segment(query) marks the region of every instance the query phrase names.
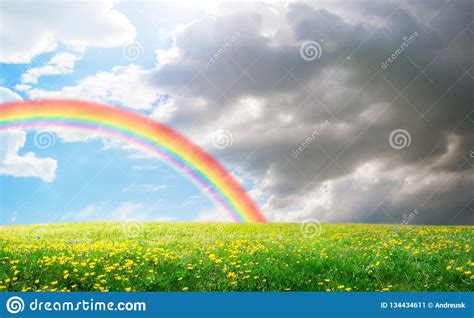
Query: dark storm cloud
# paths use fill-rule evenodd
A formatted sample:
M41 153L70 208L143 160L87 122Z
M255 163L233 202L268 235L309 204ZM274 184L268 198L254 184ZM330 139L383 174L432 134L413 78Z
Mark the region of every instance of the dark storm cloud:
M254 183L254 192L270 220L286 221L316 218L322 221L353 222L401 222L406 214L414 210L421 211L410 223L473 223L472 191L474 184L473 158L469 154L473 150L472 49L473 38L472 9L468 1L440 2L401 5L397 2L349 3L345 14L333 12L335 4L324 8L316 8L304 3L294 3L287 6L281 16L273 17L256 7L216 17L204 17L175 34L175 46L180 52L180 58L160 66L153 74L153 82L159 89L170 93L178 107L169 123L210 147L209 133L217 129L225 129L233 133L232 147L214 152L226 165ZM304 60L300 55L300 46L307 41L317 41L322 47L321 57L312 61ZM402 128L409 133L410 145L396 150L389 142L390 133ZM266 27L269 18L276 20L277 29ZM324 128L314 133L326 121ZM209 63L212 56L219 57Z

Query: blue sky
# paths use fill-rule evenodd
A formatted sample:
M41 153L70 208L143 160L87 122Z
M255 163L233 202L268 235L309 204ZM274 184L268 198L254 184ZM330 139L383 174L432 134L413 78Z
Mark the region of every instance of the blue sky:
M416 218L410 223L429 224L474 224L472 128L472 44L474 36L470 1L347 1L343 0L302 2L298 1L171 1L167 2L106 0L100 1L24 1L4 0L0 12L0 101L46 98L74 98L106 103L140 113L172 127L212 154L241 182L268 220L278 222L327 222L404 223L405 217L417 209ZM0 223L5 224L99 220L230 221L229 217L191 183L162 162L125 143L89 132L57 129L45 132L16 130L0 133ZM34 139L46 141L55 141L47 147L36 144Z
M34 132L27 134L27 142L19 153L21 155L33 150L39 157L55 158L58 163L54 180L48 183L39 178L26 178L7 176L1 176L2 210L2 224L72 221L82 221L106 219L130 220L134 219L157 220L165 221L172 220L190 220L198 218L200 212L213 209L213 203L201 194L200 190L178 173L157 158L134 158L124 154L118 155L114 149L104 150L101 141L93 141L86 143L63 143L58 138L53 147L43 150L36 148L33 142ZM106 214L121 207L128 207L130 211L122 215ZM85 211L93 211L89 215Z
M104 147L104 140L94 139L84 142L66 142L54 132L48 132L54 139L54 144L44 149L36 147L34 141L36 131L27 131L26 142L18 152L19 157L31 152L39 158L54 158L57 163L54 179L48 183L41 176L23 177L8 175L0 175L0 199L1 224L110 220L184 221L197 220L205 213L215 211L219 208L195 186L184 177L158 158L137 156L135 151L122 151L116 147ZM144 4L138 5L129 4L115 6L125 13L135 29L137 34L133 41L137 41L143 48L141 57L131 62L123 53L123 46L108 48L87 47L78 51L59 42L56 49L32 56L30 63L0 63L1 76L0 85L10 90L2 96L4 102L11 100L14 93L25 99L29 98L28 93L14 87L22 83L22 77L28 70L44 66L52 58L58 54L67 52L79 57L70 73L40 76L32 88L52 91L67 86L73 86L84 77L93 76L96 72L130 64L139 65L144 68L153 68L156 58L154 52L157 48L165 49L171 45L170 33L165 30L172 30L179 23L190 21L191 16L162 15L158 27L152 15L148 13ZM150 112L137 110L145 114ZM161 31L157 33L157 26Z

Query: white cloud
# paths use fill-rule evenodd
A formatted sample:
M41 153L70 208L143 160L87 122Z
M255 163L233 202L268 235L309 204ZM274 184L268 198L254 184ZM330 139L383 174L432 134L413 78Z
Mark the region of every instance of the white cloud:
M166 122L170 120L174 115L177 110L177 107L173 99L170 99L163 103L160 103L156 108L155 106L153 113L149 116L152 118L160 122Z
M156 211L156 207L148 207L142 203L130 202L124 202L112 207L110 203L91 204L78 211L71 211L65 214L61 219L68 222L81 222L104 221L118 221L122 222L131 221L149 221L166 222L173 221L173 218L169 217L161 216L157 213L152 211Z
M37 88L29 90L28 94L30 98L75 98L107 103L134 109L150 109L159 95L158 90L147 83L146 78L148 71L144 70L141 66L133 65L113 67L111 71L99 71L94 75L86 77L79 81L76 86L68 86L54 91L50 91Z
M30 89L31 87L31 85L23 84L17 84L16 86L15 84L15 89L18 91L26 91Z
M47 182L52 182L54 179L57 166L57 161L51 158L38 158L34 153L29 152L22 156L18 155L18 151L25 145L26 139L26 133L19 130L15 130L13 131L4 131L0 133L0 175L8 175L18 177L38 177Z
M49 158L38 158L33 152L29 152L22 156L18 155L18 151L25 145L26 139L26 132L19 130L13 130L9 131L0 131L0 175L8 175L18 177L38 177L47 182L52 182L54 179L57 166L56 160ZM4 87L0 87L0 101L1 103L19 100L22 100L21 96L7 88Z
M161 168L159 165L133 165L130 167L134 170L140 171L157 170Z
M0 103L10 102L11 101L22 100L22 98L20 95L5 87L0 87Z
M146 184L138 184L132 183L123 189L124 192L158 192L163 190L167 188L167 186L166 185Z
M216 208L212 210L208 210L200 212L197 217L194 221L199 222L232 222L234 221L228 212L222 211L222 209Z
M37 55L54 50L61 43L78 50L82 50L88 47L96 47L107 48L119 46L126 42L134 39L136 34L135 29L125 15L114 9L115 0L93 1L21 1L7 0L2 2L2 9L0 13L0 43L2 43L2 50L0 50L0 62L9 63L28 63Z
M38 77L48 75L53 75L68 74L73 72L75 64L75 62L81 58L80 56L65 52L54 55L44 66L38 67L30 68L22 75L21 80L24 83L37 83ZM19 86L19 88L26 88L23 86Z

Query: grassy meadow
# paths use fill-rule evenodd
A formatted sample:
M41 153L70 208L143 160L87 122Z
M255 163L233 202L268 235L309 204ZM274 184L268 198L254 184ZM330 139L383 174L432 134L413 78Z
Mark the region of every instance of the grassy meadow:
M0 291L329 291L474 291L472 239L474 235L474 226L425 226L326 224L308 231L307 224L232 224L210 223L78 223L67 224L0 226Z

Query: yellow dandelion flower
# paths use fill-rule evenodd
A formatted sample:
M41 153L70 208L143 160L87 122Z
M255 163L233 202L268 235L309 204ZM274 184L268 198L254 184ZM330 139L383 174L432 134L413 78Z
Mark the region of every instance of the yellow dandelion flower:
M233 272L230 272L227 274L227 278L235 279L239 276L237 274Z

